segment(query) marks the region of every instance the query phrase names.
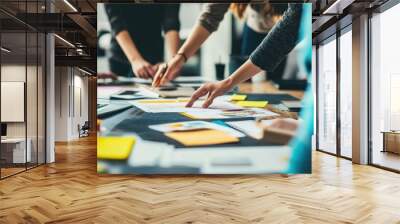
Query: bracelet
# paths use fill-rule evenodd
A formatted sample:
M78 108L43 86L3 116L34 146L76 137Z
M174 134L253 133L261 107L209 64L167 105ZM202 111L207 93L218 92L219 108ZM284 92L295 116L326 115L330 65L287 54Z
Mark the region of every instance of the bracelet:
M186 63L188 59L188 57L182 52L183 53L178 53L175 55L179 55L183 57L184 59L185 64Z

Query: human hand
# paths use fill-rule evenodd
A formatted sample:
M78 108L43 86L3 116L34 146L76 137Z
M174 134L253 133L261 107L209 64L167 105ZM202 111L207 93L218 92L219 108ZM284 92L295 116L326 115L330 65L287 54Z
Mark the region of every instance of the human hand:
M165 63L164 62L161 62L157 63L152 66L153 70L157 72L158 70L162 65L163 67Z
M108 73L98 73L97 76L98 79L109 79L116 80L118 79L117 75L114 74L110 72L111 73L106 72Z
M158 87L163 85L174 79L178 74L182 67L183 67L185 60L182 56L183 55L176 55L167 63L163 63L162 65L158 66L158 69L153 79L152 87Z
M269 127L281 129L291 131L296 131L299 125L299 121L291 118L283 118L281 119L277 119L273 120Z
M156 71L153 67L153 65L143 59L136 59L131 62L133 73L137 76L144 79L148 79L154 76Z
M195 91L191 97L190 101L187 103L186 107L191 107L194 103L196 101L201 97L208 94L207 100L203 103L202 107L205 108L209 107L212 103L215 98L223 94L232 88L232 82L229 78L224 80L213 83L210 83L204 84L198 89Z

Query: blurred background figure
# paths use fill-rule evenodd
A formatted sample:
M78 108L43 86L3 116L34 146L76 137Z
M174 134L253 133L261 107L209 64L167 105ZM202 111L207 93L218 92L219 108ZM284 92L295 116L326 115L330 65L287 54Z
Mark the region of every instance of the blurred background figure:
M271 4L267 2L265 3L250 4L248 3L232 3L229 10L235 15L237 26L237 33L241 33L241 35L239 34L236 41L240 44L240 49L236 48L230 58L229 69L229 73L233 73L236 69L248 59L250 55L268 34L273 27L282 17L282 15L287 8L287 4ZM277 72L267 74L271 80L277 74L282 73L285 66L285 59L276 70Z
M251 4L247 3L232 3L230 6L230 10L235 17L236 29L232 31L237 33L235 41L240 48L233 48L233 51L229 61L229 73L233 73L238 68L248 59L250 55L268 34L277 22L281 20L284 13L289 6L285 3L255 3ZM304 49L304 43L299 43L279 64L274 70L267 73L261 72L253 81L269 79L287 89L304 89L305 85L306 73L303 67L297 62L298 52Z

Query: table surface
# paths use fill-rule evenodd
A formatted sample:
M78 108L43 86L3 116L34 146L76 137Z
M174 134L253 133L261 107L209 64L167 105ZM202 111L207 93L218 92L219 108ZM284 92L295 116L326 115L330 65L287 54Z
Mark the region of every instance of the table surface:
M296 90L280 90L274 86L271 82L265 81L266 82L252 83L245 83L239 84L239 92L248 93L285 93L293 96L297 98L302 99L304 95L304 91Z
M389 134L400 134L400 131L383 131L380 133Z
M1 141L1 143L17 143L24 142L25 140L25 138L2 138ZM29 140L29 139L30 138L26 139Z
M234 173L262 173L266 171L266 164L270 164L267 170L274 172L279 172L279 170L273 170L277 167L282 167L282 158L286 157L290 150L288 146L242 146L227 148L209 146L211 147L206 146L198 149L183 150L179 149L173 150L172 159L167 162L178 162L179 165L185 165L186 158L193 157L191 162L199 162L204 164L200 173L226 173L230 171ZM219 169L210 168L210 165L213 161L206 156L200 157L200 155L207 155L219 157L223 155L231 155L235 154L238 157L245 155L252 160L255 165L252 167L245 167L237 169ZM239 85L239 92L244 93L249 93L287 94L300 99L304 96L304 91L294 91L292 90L284 91L277 89L274 85L269 82L263 82L259 83L243 83ZM113 129L115 125L126 119L130 112L128 110L103 120L102 126L109 130ZM116 171L110 173L147 173L142 169L133 169L126 164L122 165L119 163L106 163L106 164L114 166ZM272 109L269 104L266 108L279 113L282 117L297 117L297 113L277 111ZM109 89L126 88L130 86L99 86L98 90L109 88ZM163 173L158 166L156 173ZM136 147L133 151L134 153L139 151ZM267 159L268 163L264 163ZM275 163L275 168L272 164ZM120 133L119 134L124 135L124 133ZM169 171L175 173L174 171Z

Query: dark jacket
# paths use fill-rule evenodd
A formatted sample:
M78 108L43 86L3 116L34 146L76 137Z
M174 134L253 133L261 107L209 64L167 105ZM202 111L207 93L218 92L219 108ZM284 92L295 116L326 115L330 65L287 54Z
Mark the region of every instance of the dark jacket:
M267 72L273 71L279 64L299 42L299 37L301 18L303 10L303 4L289 4L289 8L284 14L282 20L277 23L262 42L250 56L251 62Z
M131 37L143 58L153 64L163 61L164 51L164 43L162 35L162 32L166 33L171 30L179 31L180 27L179 16L179 4L127 4L109 3L105 5L106 12L109 18L113 36L111 43L112 55L113 59L128 63L128 60L119 45L115 38L118 33L125 30L128 31Z

